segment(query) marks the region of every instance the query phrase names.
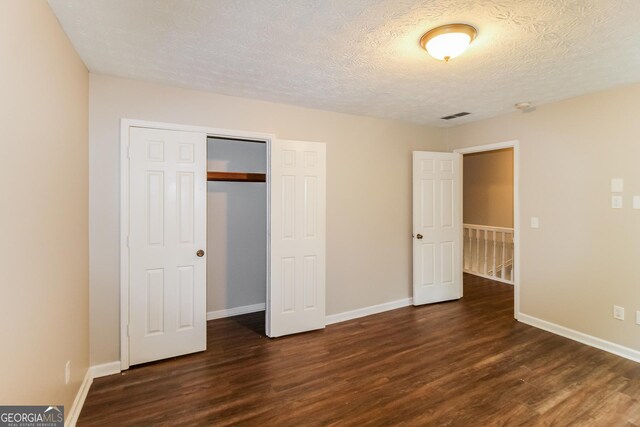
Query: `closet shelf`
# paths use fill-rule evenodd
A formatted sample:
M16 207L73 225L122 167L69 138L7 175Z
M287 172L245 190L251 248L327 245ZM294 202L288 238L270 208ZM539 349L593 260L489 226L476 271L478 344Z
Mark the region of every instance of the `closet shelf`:
M240 182L266 182L266 175L263 173L255 173L233 172L213 172L209 171L207 174L207 181L217 181Z

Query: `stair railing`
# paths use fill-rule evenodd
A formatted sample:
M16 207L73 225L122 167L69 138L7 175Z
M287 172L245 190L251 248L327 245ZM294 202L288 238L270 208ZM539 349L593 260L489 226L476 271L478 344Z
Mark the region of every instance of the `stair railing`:
M506 283L513 284L514 271L513 258L514 248L513 239L514 233L513 228L496 227L471 224L463 224L464 250L464 272L478 276Z

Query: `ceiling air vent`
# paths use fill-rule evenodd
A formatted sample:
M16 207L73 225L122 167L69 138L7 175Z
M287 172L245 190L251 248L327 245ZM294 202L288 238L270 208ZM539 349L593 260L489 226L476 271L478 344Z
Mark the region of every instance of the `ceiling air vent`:
M470 114L472 113L466 112L461 112L459 113L447 116L441 117L441 119L445 120L449 120L465 116Z

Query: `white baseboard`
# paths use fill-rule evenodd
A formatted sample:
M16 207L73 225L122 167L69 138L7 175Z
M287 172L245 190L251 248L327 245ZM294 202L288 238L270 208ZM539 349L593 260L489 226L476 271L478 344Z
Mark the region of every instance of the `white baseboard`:
M354 310L326 316L326 324L329 325L375 314L400 308L412 305L413 303L413 298L408 298L375 305Z
M73 403L67 415L67 417L64 423L65 427L75 427L84 403L88 393L93 380L91 369L90 367L87 371L78 391Z
M222 318L229 317L261 311L265 311L265 303L260 303L256 304L237 307L228 309L213 311L207 313L207 320L212 320Z
M75 427L94 378L96 378L121 372L119 361L89 367L70 410L67 415L65 423L65 427Z
M608 352L636 362L640 362L640 351L639 351L617 344L577 331L531 316L519 312L518 317L518 321L573 340Z
M121 361L114 361L116 362L111 362L99 365L95 365L90 368L91 372L92 378L97 378L106 376L121 373Z

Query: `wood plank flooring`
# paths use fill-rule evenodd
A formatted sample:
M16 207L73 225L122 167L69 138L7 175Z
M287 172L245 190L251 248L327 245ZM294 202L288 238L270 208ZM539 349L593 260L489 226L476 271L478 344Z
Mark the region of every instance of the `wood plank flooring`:
M517 322L513 318L513 287L465 274L465 297L459 301L420 307L408 307L330 326L324 330L271 340L264 336L264 313L258 313L211 321L208 325L208 351L136 367L122 374L95 379L78 422L80 426L101 425L195 425L292 426L315 425L365 426L394 425L417 426L555 425L608 426L640 425L640 365L610 354Z

